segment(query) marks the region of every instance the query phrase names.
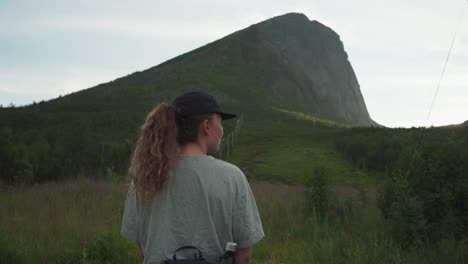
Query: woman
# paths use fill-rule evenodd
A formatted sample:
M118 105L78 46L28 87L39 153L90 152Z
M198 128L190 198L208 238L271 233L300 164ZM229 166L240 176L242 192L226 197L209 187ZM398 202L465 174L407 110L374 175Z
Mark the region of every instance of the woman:
M125 238L135 241L139 247L140 254L144 259L144 263L159 263L172 257L174 252L182 246L194 246L201 250L205 259L213 263L223 254L227 242L237 243L238 248L234 256L234 263L249 263L252 252L250 247L265 236L254 197L246 178L240 169L231 164L207 155L218 151L223 133L221 121L236 117L234 114L223 113L213 97L203 92L190 92L177 97L172 104L161 103L148 115L144 124L132 158L129 171L132 181L126 198L121 233ZM178 252L177 256L184 256L184 252Z

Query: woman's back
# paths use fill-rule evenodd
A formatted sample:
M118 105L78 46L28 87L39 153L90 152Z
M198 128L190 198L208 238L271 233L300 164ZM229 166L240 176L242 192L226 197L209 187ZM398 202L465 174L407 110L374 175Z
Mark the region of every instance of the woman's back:
M129 190L126 201L121 234L125 237L141 244L145 257L145 263L159 263L167 258L171 258L174 251L182 246L190 245L199 248L206 259L213 262L224 253L224 248L227 242L236 242L239 248L249 247L264 237L263 229L253 195L246 178L239 168L233 165L206 155L200 156L178 156L175 165L174 174L161 191L156 193L149 207L142 206L141 201L135 190ZM182 251L178 256L185 256ZM187 256L193 256L191 251Z

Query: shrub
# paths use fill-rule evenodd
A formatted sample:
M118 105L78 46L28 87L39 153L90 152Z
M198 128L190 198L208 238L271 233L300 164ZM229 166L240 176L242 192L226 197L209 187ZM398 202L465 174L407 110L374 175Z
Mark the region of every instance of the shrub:
M13 244L8 242L1 236L0 237L0 263L26 263L26 260L20 254Z
M130 242L124 239L119 235L115 233L100 233L95 236L90 242L85 244L83 250L82 258L82 262L87 263L137 263L139 259L136 248L131 248L137 245L131 245Z
M466 150L457 146L455 142L438 144L433 143L424 145L417 151L408 149L406 153L402 153L397 169L390 174L390 178L380 191L379 206L391 226L393 233L402 246L421 243L437 243L443 239L454 237L459 240L468 238L468 179L467 174L468 168L466 161L468 157Z
M315 214L318 218L323 218L326 216L328 209L328 197L329 197L327 185L325 169L323 167L319 167L314 169L313 177L309 178L306 183L309 188L305 193L306 203L306 209L308 214Z

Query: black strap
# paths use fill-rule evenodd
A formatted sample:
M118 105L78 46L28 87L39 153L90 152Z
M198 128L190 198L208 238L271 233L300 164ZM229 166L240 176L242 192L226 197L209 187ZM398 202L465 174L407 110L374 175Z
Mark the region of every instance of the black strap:
M189 249L193 249L198 251L198 258L195 253L194 256L197 261L198 260L203 260L203 257L201 251L197 248L193 246L185 246L181 247L175 251L173 256L173 260L177 260L176 256L177 252L182 250Z

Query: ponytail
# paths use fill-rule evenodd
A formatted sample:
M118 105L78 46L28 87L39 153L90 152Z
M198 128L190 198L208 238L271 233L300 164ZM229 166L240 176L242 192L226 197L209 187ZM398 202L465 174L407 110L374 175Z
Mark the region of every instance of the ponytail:
M140 136L138 140L130 163L129 172L134 187L142 196L144 202L149 202L155 193L159 191L171 176L175 167L175 163L179 150L177 139L178 133L175 107L166 103L161 103L154 108L147 116L145 122L141 128Z

